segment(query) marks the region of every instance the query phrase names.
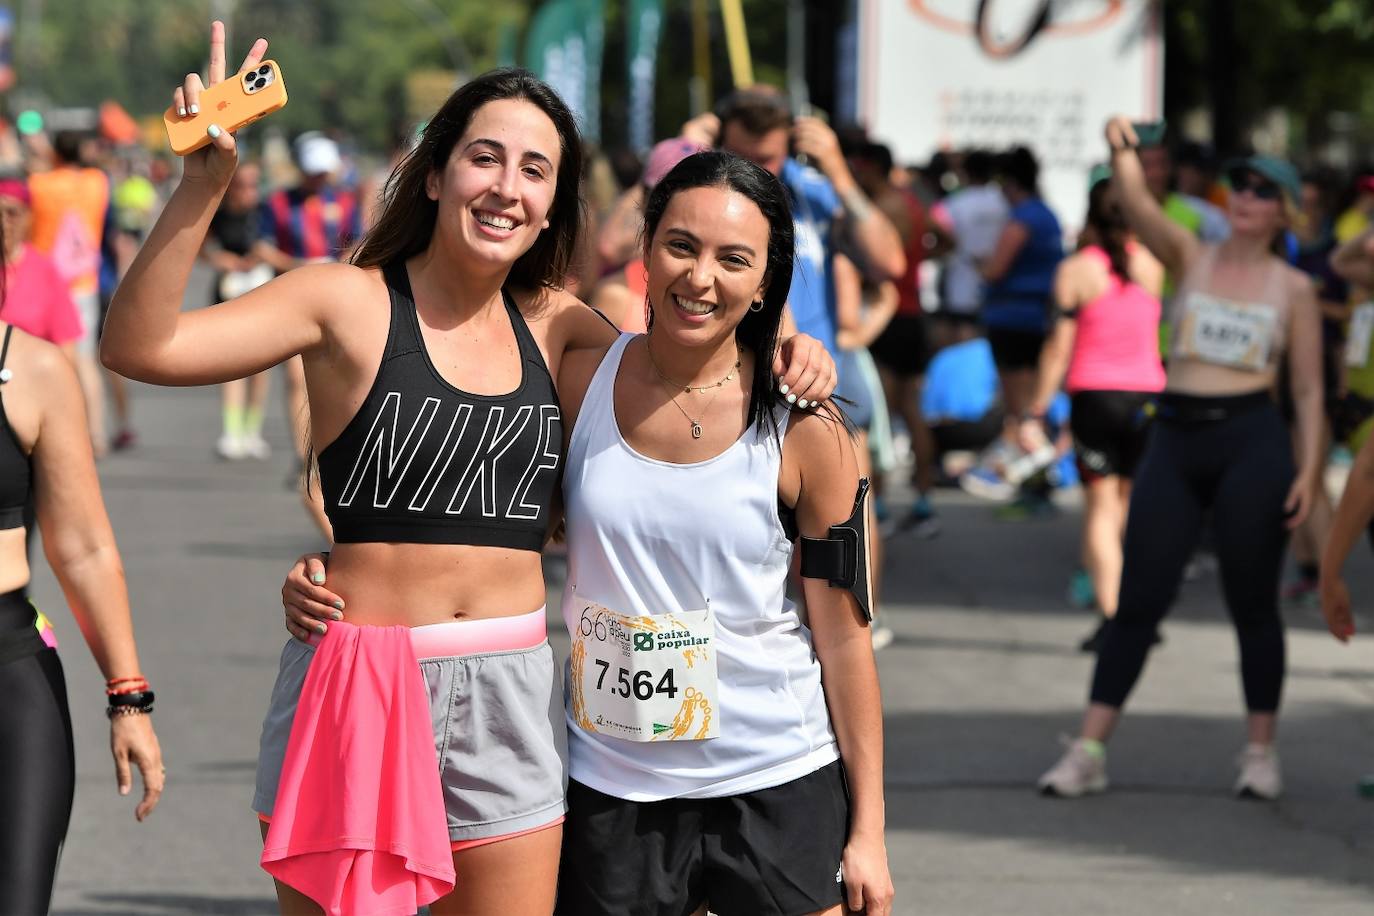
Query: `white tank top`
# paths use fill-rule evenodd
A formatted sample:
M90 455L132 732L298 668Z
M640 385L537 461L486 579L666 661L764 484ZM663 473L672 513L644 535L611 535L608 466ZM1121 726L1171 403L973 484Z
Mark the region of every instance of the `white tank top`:
M611 348L591 382L571 436L564 477L569 571L562 612L572 633L578 612L589 600L629 616L688 611L710 606L714 614L721 736L698 741L636 742L582 730L568 711L571 778L602 793L634 801L736 795L780 785L808 774L838 759L810 631L784 592L793 549L778 514L778 480L787 410L775 410L779 436L751 425L730 448L710 460L689 464L668 463L640 455L622 436L614 414L614 384L625 348L634 335L624 334Z

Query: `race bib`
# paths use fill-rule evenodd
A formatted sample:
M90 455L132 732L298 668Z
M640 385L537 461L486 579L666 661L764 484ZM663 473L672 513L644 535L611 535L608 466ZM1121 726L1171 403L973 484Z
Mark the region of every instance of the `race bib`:
M1357 306L1353 311L1348 325L1345 352L1345 365L1350 368L1364 368L1368 365L1370 354L1371 338L1374 334L1374 301Z
M1278 310L1270 305L1238 303L1194 291L1186 303L1182 322L1175 336L1174 355L1222 366L1253 371L1262 371L1268 366L1278 330Z
M575 722L586 731L638 742L702 740L720 736L714 617L710 609L661 615L628 617L594 602L581 602L578 620L574 621L570 684Z

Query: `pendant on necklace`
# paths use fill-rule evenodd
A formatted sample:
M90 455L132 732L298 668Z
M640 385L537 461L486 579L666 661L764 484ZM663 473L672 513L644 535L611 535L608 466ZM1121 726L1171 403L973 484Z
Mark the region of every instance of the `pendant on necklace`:
M700 439L702 436L702 428L698 422L692 421L692 435L694 439Z

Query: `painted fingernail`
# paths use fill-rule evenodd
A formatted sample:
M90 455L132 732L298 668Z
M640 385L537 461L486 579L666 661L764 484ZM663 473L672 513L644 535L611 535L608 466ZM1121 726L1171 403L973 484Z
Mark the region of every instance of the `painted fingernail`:
M794 394L787 394L787 400L789 404L793 404L797 402L797 396Z
M207 129L208 135L213 139L217 139L223 132L221 128L218 125L212 124ZM195 113L193 105L193 114Z
M809 409L814 410L818 407L818 402L813 400L809 405Z
M325 635L327 632L327 626L323 623L317 623L315 626L315 630L321 635Z
M189 110L190 114L195 115L199 113L199 106L193 103L189 106Z
M344 603L341 599L337 599L331 604L335 609L341 611L344 609Z
M331 613L331 619L338 621L343 620L343 614L337 610Z
M804 398L797 401L797 407L801 409L806 409L809 402Z
M781 394L786 395L790 390L788 385L784 383L785 384L781 384L779 389Z
M327 579L323 572L316 572L311 575L311 580L314 585L323 585Z
M178 106L177 111L178 115L183 117L187 115L187 111L185 106Z

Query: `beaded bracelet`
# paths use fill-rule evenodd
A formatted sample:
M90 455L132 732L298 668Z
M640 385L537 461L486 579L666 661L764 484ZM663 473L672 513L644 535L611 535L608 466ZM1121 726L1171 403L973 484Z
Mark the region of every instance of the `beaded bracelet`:
M111 719L118 717L137 715L145 715L150 714L154 711L152 704L145 707L127 706L109 706L106 710L107 717Z

